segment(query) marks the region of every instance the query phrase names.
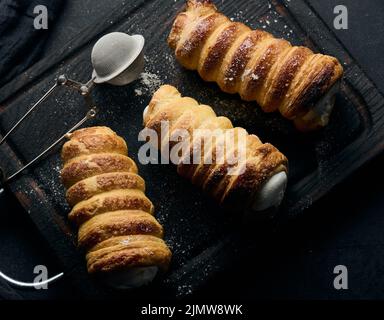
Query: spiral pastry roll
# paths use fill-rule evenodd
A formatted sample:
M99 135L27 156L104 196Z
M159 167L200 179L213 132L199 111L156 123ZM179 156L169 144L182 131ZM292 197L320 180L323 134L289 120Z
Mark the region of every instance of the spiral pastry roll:
M181 145L183 152L178 163L178 173L192 182L225 206L240 208L244 206L260 211L279 205L283 197L287 181L287 158L271 144L261 142L257 136L249 134L242 128L234 128L230 120L225 117L218 117L210 106L200 104L194 99L182 96L174 86L164 85L159 88L144 111L144 124L146 128L155 130L159 139L157 146L161 147L163 153L171 151L177 145ZM184 139L174 139L181 130L188 132L188 137ZM164 122L168 123L168 132L161 132ZM231 154L236 161L230 161ZM164 145L169 145L169 149L163 148ZM226 152L217 152L224 149ZM216 136L212 140L212 134Z
M292 46L287 40L274 38L270 33L259 30L252 30L247 26L238 22L233 22L218 11L210 0L188 0L185 12L180 13L176 18L168 39L168 44L175 52L176 58L185 68L198 71L203 80L216 82L222 91L233 94L237 92L244 101L256 101L261 107L264 112L279 111L284 117L294 121L297 128L304 131L316 129L327 124L334 104L334 96L338 89L343 72L343 68L335 57L313 53L310 49L300 46Z
M164 271L168 268L171 257L171 252L163 240L163 228L153 216L154 208L152 203L145 195L145 182L138 174L138 170L134 161L127 156L128 150L125 141L109 128L105 127L92 127L75 131L70 136L70 140L65 143L62 150L62 157L64 166L61 172L62 181L67 190L66 197L68 202L73 208L69 215L69 219L79 227L78 240L78 245L86 250L87 267L89 273L103 274L103 280L115 287L122 288L138 287L151 281L155 277L159 270Z

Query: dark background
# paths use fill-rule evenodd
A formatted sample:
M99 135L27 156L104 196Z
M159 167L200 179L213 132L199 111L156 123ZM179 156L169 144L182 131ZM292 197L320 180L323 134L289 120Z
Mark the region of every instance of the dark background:
M384 174L382 167L383 154L366 165L305 212L302 217L286 226L271 239L266 239L267 245L260 244L260 249L256 252L250 252L246 260L234 264L232 268L221 274L198 293L197 297L236 299L378 299L384 298L384 231L384 191L382 185ZM338 37L381 91L384 94L384 77L383 73L384 57L384 3L379 0L358 1L354 0L309 0L311 4L326 23L332 28L334 15L333 11L334 5L341 4L347 6L349 13L349 30L334 30ZM47 265L51 276L60 271L46 244L40 237L28 216L11 195L4 194L0 203L1 222L0 227L0 270L20 280L32 281L34 266L40 264ZM127 1L119 0L89 0L81 1L69 0L63 1L63 5L50 22L49 30L42 35L43 39L39 45L42 49L35 54L34 60L48 56L75 36L86 26L98 20L100 16ZM75 293L64 280L51 285L48 290L7 290L8 286L0 282L0 296L18 298L36 299L77 297ZM347 266L349 273L349 289L337 291L333 287L333 268L340 264ZM22 66L31 62L29 53L25 52L16 63ZM0 41L9 34L1 33Z

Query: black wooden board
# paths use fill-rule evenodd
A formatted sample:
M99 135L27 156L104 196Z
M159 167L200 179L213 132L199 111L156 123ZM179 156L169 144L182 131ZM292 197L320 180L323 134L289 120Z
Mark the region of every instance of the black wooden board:
M86 274L83 254L75 248L76 233L65 217L70 210L65 202L64 191L59 178L61 164L58 152L54 153L10 185L10 190L15 193L62 264L66 277L76 289L76 293L84 297L127 297L144 298L150 296L168 298L185 296L193 292L220 270L254 250L266 234L270 235L275 226L264 222L252 221L256 228L246 228L242 223L238 213L227 214L198 190L177 175L175 166L169 165L140 165L137 160L137 153L142 143L137 138L142 126L142 111L149 101L153 92L160 83L168 83L176 86L181 92L213 107L218 114L228 116L235 125L244 127L265 141L271 142L287 155L290 161L290 180L285 200L277 216L277 222L297 216L365 162L383 150L384 140L383 98L375 86L365 75L358 64L305 1L217 1L217 7L226 14L255 28L262 28L295 44L302 44L339 58L345 69L345 75L329 125L319 132L308 134L298 133L290 123L276 114L263 114L256 104L241 101L238 96L221 93L216 85L203 82L196 73L184 70L175 60L165 41L175 16L183 7L184 1L151 1L138 0L128 2L122 7L106 16L104 20L81 31L78 37L49 57L43 60L0 90L0 125L2 134L9 129L18 117L49 88L58 74L64 73L80 81L88 80L91 73L90 53L92 46L101 35L113 31L144 34L146 41L145 51L146 61L145 72L150 81L139 80L127 87L97 86L92 94L100 110L99 116L88 125L108 125L127 140L131 157L137 161L140 173L147 182L147 194L155 205L157 217L164 227L166 241L173 249L173 260L170 272L151 286L132 292L115 292L104 287ZM0 164L9 174L30 159L84 115L86 108L81 98L75 93L63 90L49 100L1 147Z

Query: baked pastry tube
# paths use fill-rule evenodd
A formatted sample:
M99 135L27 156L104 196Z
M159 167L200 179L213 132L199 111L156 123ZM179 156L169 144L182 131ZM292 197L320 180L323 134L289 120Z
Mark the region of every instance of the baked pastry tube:
M180 13L176 18L168 39L169 46L175 51L176 59L187 69L196 70L204 80L216 82L223 91L229 93L238 93L244 101L256 101L265 112L279 111L286 118L293 120L297 128L304 131L318 128L327 125L334 102L334 96L338 89L343 72L343 68L335 57L313 53L310 49L300 46L292 46L287 40L274 38L271 34L260 30L252 30L247 26L238 22L233 22L225 16L218 12L211 0L188 0L185 12Z
M163 85L155 93L143 115L144 123L146 128L155 130L159 139L157 145L161 147L163 153L171 151L177 144L181 144L184 154L180 155L177 169L180 175L189 179L193 184L197 185L223 205L239 209L243 206L251 208L255 211L262 211L280 204L284 194L287 182L287 158L271 144L261 142L257 136L248 134L244 128L233 128L231 121L225 117L218 117L210 106L200 104L195 100L188 97L183 97L175 87L168 85ZM178 140L177 135L182 130L187 130L189 138ZM168 132L160 132L166 121L169 126ZM216 138L207 143L205 139L214 134ZM232 154L236 161L229 161ZM229 152L218 152L220 148ZM168 141L169 149L165 148ZM233 140L226 138L232 136Z
M153 216L154 208L152 203L145 195L145 182L137 173L137 167L133 160L127 156L128 150L125 141L109 128L105 127L92 127L79 130L72 133L69 141L64 144L62 151L62 157L64 164L61 174L63 183L67 190L66 197L68 202L73 208L69 214L69 219L79 227L78 240L78 245L86 251L87 267L89 273L103 274L103 280L112 286L120 288L138 287L152 281L159 270L165 271L168 267L171 257L171 252L163 240L163 228Z

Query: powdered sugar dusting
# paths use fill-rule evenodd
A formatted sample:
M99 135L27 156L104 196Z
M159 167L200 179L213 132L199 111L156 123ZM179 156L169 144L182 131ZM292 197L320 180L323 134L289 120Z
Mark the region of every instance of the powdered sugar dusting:
M153 95L152 94L163 84L158 74L147 72L142 72L140 76L139 81L141 86L135 89L135 95L140 96L144 94L145 93Z

